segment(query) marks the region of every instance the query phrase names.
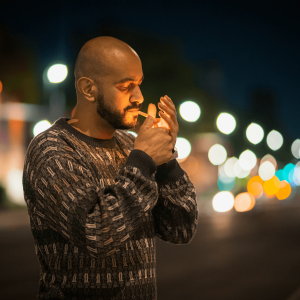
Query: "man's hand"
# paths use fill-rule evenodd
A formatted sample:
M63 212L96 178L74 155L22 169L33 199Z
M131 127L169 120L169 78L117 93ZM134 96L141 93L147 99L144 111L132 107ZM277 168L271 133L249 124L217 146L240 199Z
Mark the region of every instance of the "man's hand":
M179 126L177 120L177 115L176 108L171 99L171 98L166 95L165 96L160 98L160 103L158 103L158 107L164 112L159 111L159 115L165 120L168 125L170 129L170 134L172 138L172 141L173 147L175 146L178 132L179 130Z

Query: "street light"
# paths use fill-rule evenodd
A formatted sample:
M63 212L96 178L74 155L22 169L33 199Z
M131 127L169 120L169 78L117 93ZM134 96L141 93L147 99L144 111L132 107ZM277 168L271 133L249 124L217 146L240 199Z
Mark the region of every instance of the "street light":
M65 80L67 76L68 72L67 66L63 64L54 64L48 69L47 73L47 77L50 83L59 83Z
M233 132L236 127L236 121L234 117L231 114L227 113L220 113L217 119L216 123L218 128L221 132L225 134L229 134Z
M193 101L186 101L182 103L179 108L179 112L182 118L187 121L190 122L194 122L198 120L200 116L201 112L201 110L198 104Z
M49 114L48 118L51 123L64 115L66 104L66 96L64 91L64 87L62 83L66 78L68 74L68 69L65 63L61 61L55 61L57 62L52 62L49 66L45 68L43 75L43 80L44 84L43 88L44 92L44 101L49 103Z
M261 142L264 136L264 132L263 128L259 125L255 123L251 123L247 128L246 133L246 135L248 139L251 143L255 144L255 145Z

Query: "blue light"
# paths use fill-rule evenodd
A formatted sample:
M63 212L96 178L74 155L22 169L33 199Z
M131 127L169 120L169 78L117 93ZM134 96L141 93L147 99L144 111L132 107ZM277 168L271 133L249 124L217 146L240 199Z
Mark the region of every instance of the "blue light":
M219 176L217 184L220 191L230 191L234 188L235 184L235 177L227 177Z
M275 176L281 181L285 180L288 181L288 174L286 174L286 172L284 170L280 169L276 171Z
M284 180L289 181L287 182L292 183L294 182L293 178L295 167L295 165L291 163L290 163L286 165L283 170L286 174Z

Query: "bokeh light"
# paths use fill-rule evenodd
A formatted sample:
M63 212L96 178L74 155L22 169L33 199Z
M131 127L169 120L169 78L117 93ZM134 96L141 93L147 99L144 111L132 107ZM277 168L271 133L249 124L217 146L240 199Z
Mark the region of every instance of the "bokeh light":
M188 157L191 152L191 146L190 142L186 139L181 137L177 137L176 144L175 142L175 146L177 149L178 155L178 159L184 159Z
M252 194L245 192L237 195L234 201L234 206L235 210L239 212L243 212L251 210L255 205L255 198Z
M288 180L288 173L287 175L283 169L280 169L276 171L275 176L277 176L280 181L287 180Z
M56 65L52 65L48 70L47 74L48 80L52 83L59 83L63 81L67 77L68 71L67 66L63 64L54 64Z
M283 169L283 175L285 176L284 179L285 180L290 183L294 182L293 181L293 177L295 168L295 165L291 163L287 164Z
M218 117L216 123L219 130L220 131L225 134L229 134L233 132L236 126L236 121L234 117L231 114L227 113L220 113Z
M274 195L279 191L280 187L280 180L274 175L272 178L264 182L264 187L263 185L264 191L268 196Z
M291 149L293 156L298 159L300 158L300 139L296 139L292 144Z
M228 159L227 160L224 165L224 171L227 177L233 177L237 176L234 171L234 167L235 163L239 160L235 157L232 157Z
M33 131L34 137L41 133L42 132L46 130L52 126L50 122L46 120L41 120L43 121L40 121L34 126Z
M232 193L227 191L224 191L217 193L214 197L212 201L212 205L215 211L220 212L224 212L228 211L233 208L234 204L234 197Z
M208 157L210 161L213 165L220 165L225 162L225 161L227 157L227 152L223 145L217 144L215 144L210 148L208 153Z
M245 170L241 167L240 162L238 159L234 165L234 172L236 177L239 178L245 178L250 174L250 170Z
M235 184L235 177L224 177L220 175L217 182L218 187L220 191L230 191L234 188Z
M277 169L277 162L276 160L272 155L268 154L264 156L261 160L260 164L261 164L266 161L268 161L272 163L274 166L276 171Z
M252 177L248 182L247 184L247 188L248 192L252 194L253 196L258 197L263 193L263 190L264 182L261 178L261 177L257 175L257 176Z
M262 180L266 181L272 178L275 174L275 168L273 164L269 161L265 161L260 165L258 173L259 173L259 175L262 179Z
M23 170L13 168L7 173L6 182L6 188L7 194L11 202L22 205L26 205L25 200L24 202L23 187L22 182Z
M251 143L256 144L257 144L262 141L263 137L264 137L264 133L263 128L259 125L255 123L251 123L247 128L246 130L246 134L247 138Z
M184 167L184 169L189 176L192 176L198 172L200 167L200 162L198 158L192 155L189 155L185 162Z
M290 185L287 181L286 182L285 180L280 182L280 188L278 192L276 193L276 197L280 200L282 200L287 199L290 195L292 191L292 189Z
M293 179L294 183L298 186L300 186L300 162L298 162L295 166L293 174Z
M200 116L201 112L201 110L198 104L193 101L186 101L182 103L179 108L179 112L182 118L187 121L190 122L194 122L198 120Z
M277 131L276 130L272 130L267 136L267 144L271 150L272 149L274 151L278 150L282 145L283 143L283 138L281 134Z
M242 152L239 158L239 162L241 167L246 171L250 171L251 169L255 167L257 160L256 155L250 150L244 150L246 151Z

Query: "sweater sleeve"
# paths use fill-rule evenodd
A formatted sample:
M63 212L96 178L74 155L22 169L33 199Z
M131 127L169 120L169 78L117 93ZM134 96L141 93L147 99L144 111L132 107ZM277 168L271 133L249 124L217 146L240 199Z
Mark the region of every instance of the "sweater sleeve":
M190 242L195 234L198 221L198 213L195 189L186 172L181 168L176 159L175 159L157 167L156 180L158 185L159 195L158 201L153 210L153 214L155 221L155 232L156 236L165 241L175 244L186 244Z
M104 187L103 178L95 179L87 165L83 164L79 156L69 155L65 152L51 151L47 152L48 147L44 152L39 153L31 160L27 160L23 175L23 184L25 199L30 211L31 216L37 228L51 230L53 235L59 235L69 241L86 253L94 257L105 256L112 254L125 244L128 239L134 235L140 224L145 213L152 210L158 198L158 191L155 176L156 166L152 158L142 151L138 150L131 151L126 163L119 171L111 185ZM94 166L90 170L95 171Z

